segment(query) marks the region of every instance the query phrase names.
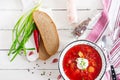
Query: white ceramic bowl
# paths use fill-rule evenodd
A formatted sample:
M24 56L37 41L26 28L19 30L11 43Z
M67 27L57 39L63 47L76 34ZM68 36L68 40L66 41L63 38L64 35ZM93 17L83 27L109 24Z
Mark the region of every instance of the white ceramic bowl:
M92 47L97 50L101 58L102 62L102 66L101 70L99 74L95 80L101 80L101 79L103 76L106 70L106 59L104 54L101 48L94 43L86 40L79 40L72 42L65 47L60 56L59 61L59 65L58 63L59 70L62 76L65 80L70 80L66 75L63 69L63 60L66 53L70 48L76 45L81 44L86 44Z

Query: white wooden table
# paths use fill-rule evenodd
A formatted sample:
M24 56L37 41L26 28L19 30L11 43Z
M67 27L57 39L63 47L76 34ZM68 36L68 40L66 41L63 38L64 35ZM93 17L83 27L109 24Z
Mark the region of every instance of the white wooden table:
M35 62L29 62L23 57L19 56L12 62L11 63L7 55L8 52L12 42L12 31L13 27L23 12L22 9L23 7L21 3L21 0L0 0L0 80L57 80L58 75L60 74L58 68L58 63L52 63L52 60L55 58L59 58L59 55L62 49L69 43L75 39L72 35L71 33L73 28L68 22L67 18L66 5L66 0L43 0L42 7L52 8L51 9L52 13L52 17L57 27L58 32L59 34L60 42L60 46L58 52L53 56L48 59L49 60L44 61L38 60ZM79 21L81 21L89 16L94 13L91 11L96 10L101 11L102 9L102 4L101 0L77 0L78 2L77 6L78 10ZM79 38L84 39L89 31L92 29L88 28L86 33ZM44 74L46 75L41 75Z

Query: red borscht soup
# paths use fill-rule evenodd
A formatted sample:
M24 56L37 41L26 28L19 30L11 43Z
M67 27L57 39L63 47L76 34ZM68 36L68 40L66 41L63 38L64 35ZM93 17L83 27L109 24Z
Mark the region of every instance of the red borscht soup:
M101 70L102 66L102 61L100 56L97 50L92 47L92 46L85 44L79 44L77 45L76 45L69 49L64 56L63 61L63 69L65 73L70 80L95 80L96 78L99 74Z

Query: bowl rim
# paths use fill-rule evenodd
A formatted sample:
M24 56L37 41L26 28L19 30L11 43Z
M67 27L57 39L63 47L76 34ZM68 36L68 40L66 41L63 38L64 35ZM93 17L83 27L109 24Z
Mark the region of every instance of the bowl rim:
M64 55L66 54L64 53L64 55L63 55L63 52L65 52L66 49L66 53L72 47L79 44L78 43L81 44L83 42L84 44L87 44L93 47L94 48L100 53L99 55L101 56L101 59L102 59L102 67L101 70L97 78L95 80L101 80L105 73L106 70L106 67L107 67L107 61L106 61L106 58L104 53L103 50L96 43L87 40L76 40L69 43L69 44L66 45L66 47L61 51L61 54L59 55L58 67L59 71L64 80L71 80L66 76L66 74L64 73L64 71L62 67L63 67L61 63L62 63L62 61L63 59L60 58L62 57L62 54L64 59ZM73 45L71 46L71 45ZM93 46L94 45L94 46ZM68 48L68 49L67 48ZM97 49L96 48L97 48ZM101 53L100 52L101 52ZM104 58L103 58L104 57ZM61 71L62 70L62 71Z

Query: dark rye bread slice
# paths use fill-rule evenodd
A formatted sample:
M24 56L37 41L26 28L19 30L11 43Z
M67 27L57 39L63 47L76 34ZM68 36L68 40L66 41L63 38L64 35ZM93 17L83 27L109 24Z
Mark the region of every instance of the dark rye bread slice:
M33 13L33 18L36 25L39 31L41 38L43 42L43 45L46 51L50 56L56 53L59 47L59 40L57 31L56 27L54 23L50 17L50 16L45 13L45 12L40 11L36 11L34 12Z

